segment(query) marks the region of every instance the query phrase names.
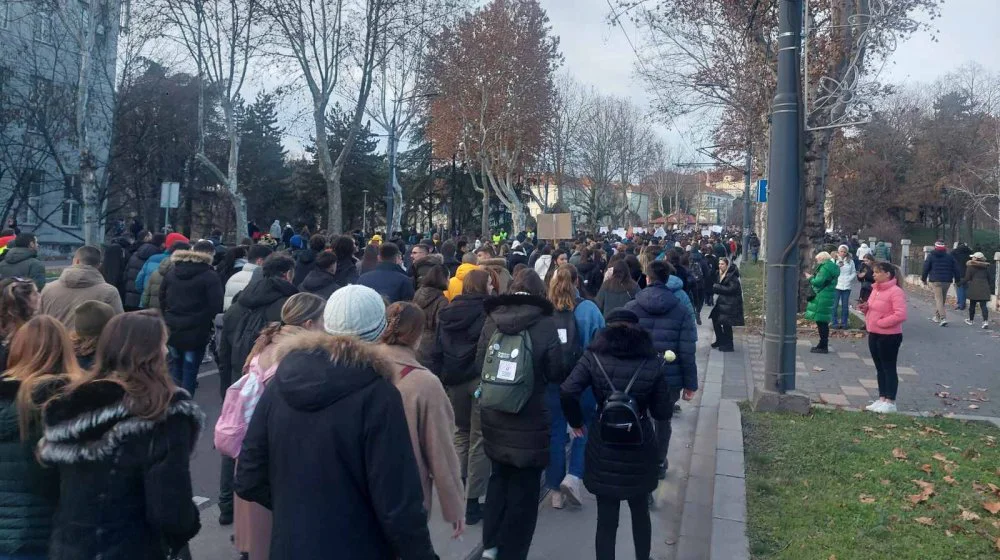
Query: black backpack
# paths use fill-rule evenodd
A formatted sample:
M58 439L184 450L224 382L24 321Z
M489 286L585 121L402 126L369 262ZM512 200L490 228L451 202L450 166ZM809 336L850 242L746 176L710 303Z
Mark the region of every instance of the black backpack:
M570 310L554 311L553 318L556 325L557 333L561 345L563 364L563 372L566 374L570 373L583 354L583 349L580 337L577 328L574 311Z
M643 423L636 401L628 394L631 388L645 364L645 360L637 367L624 391L618 391L595 353L592 357L611 388L612 392L605 401L598 421L599 423L602 442L607 445L628 447L641 446L645 441Z

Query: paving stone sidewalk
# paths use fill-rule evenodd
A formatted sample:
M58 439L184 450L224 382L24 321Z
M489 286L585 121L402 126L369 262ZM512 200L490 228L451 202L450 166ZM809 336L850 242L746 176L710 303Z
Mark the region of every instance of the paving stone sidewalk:
M981 319L971 326L964 324L968 312L948 310L949 326L941 327L928 319L934 314L929 293L915 286L907 286L908 320L903 326L903 341L898 359L899 387L897 403L900 411L998 417L1000 413L1000 334L995 324L986 331L980 327ZM797 346L796 373L796 389L808 395L814 403L861 409L878 396L876 373L868 347L867 335L862 331L835 331L831 338L829 354L813 354L808 351L819 341L816 332L800 330ZM746 339L754 381L763 384L763 367L762 334L747 334Z

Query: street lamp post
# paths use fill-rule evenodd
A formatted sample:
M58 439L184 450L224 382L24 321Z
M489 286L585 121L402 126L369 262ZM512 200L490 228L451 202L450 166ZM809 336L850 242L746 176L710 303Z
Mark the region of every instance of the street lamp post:
M387 239L393 236L392 229L394 225L394 181L396 158L395 140L396 126L396 120L393 116L389 130L388 139L389 171L386 186L386 231Z
M363 193L363 227L362 229L363 235L367 235L367 198L368 190L364 188Z

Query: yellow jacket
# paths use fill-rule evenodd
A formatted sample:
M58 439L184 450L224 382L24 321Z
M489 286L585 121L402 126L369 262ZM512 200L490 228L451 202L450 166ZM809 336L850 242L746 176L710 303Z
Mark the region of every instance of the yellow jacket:
M445 297L450 301L456 296L461 294L463 290L463 284L465 276L471 271L479 269L479 266L467 263L462 263L458 268L455 276L449 280L449 285L448 289L445 293Z

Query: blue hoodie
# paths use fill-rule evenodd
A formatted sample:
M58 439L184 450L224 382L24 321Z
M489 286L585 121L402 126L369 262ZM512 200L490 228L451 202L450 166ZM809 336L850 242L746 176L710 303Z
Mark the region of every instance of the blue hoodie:
M589 300L579 299L574 311L574 317L578 331L584 350L586 350L598 330L605 327L605 320L603 315L595 303Z
M150 256L147 260L137 276L135 284L137 289L140 293L144 291L146 283L152 275L159 267L162 261L170 256L169 250L164 252Z
M684 282L678 276L671 275L666 284L667 288L687 307L694 321L696 322L697 318L694 308L687 293L684 290ZM695 340L697 340L697 329L695 329Z

